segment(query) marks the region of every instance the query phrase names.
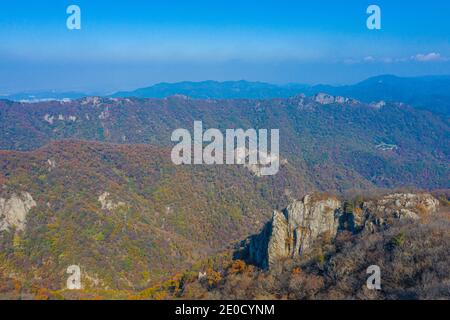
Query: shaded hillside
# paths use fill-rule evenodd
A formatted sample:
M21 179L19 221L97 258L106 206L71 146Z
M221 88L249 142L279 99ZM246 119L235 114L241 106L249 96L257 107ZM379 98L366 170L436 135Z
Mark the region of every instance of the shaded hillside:
M164 281L140 291L132 290L109 290L89 288L78 291L58 290L54 291L42 290L34 293L35 297L55 299L96 299L100 298L143 299L326 299L448 299L450 295L450 281L448 273L450 235L449 230L449 202L444 193L439 192L439 201L429 194L417 192L362 195L353 194L353 199L345 200L324 194L307 195L301 202L293 201L287 209L286 215L290 222L285 226L301 232L323 226L319 233L308 233L316 238L311 242L303 237L283 237L282 229L274 225L277 219L275 214L269 222L272 226L271 230L262 229L258 237L268 236L270 240L263 247L250 246L257 238L253 237L235 247L234 257L230 249L199 260L189 268L173 274ZM286 255L278 255L269 268L260 268L248 259L248 244L253 250L261 250L262 255L285 248ZM367 289L368 266L380 266L381 276L381 290L371 290ZM340 224L339 229L327 229L327 216L331 214L326 205L337 202L341 203L338 208L339 214L334 217ZM307 241L311 244L306 251L294 245L293 241ZM295 225L294 220L306 214L302 227ZM356 229L352 224L344 224L352 217L359 224ZM6 280L9 285L13 289L13 281Z
M276 177L257 178L242 166L174 166L169 159L170 150L146 145L118 145L72 141L61 141L31 152L0 151L0 273L14 275L24 287L65 288L65 270L69 265L76 264L82 267L85 283L104 288L139 289L178 270L186 268L199 259L224 249L230 244L258 230L268 217L272 207L286 205L286 193L301 194L313 187L312 183L296 172L287 164Z
M235 259L222 255L204 262L189 270L175 275L168 281L139 293L136 297L144 299L162 298L173 299L319 299L450 299L450 279L448 274L450 238L449 199L440 195L440 203L429 194L394 193L389 195L366 198L359 196L341 203L336 221L343 222L343 217L352 217L361 224L356 229L350 224L328 229L327 216L333 217L333 212L326 206L340 200L323 194L308 195L302 202L294 201L285 211L289 223L283 224L275 214L270 222L271 230L263 229L259 237L270 237L263 247L250 246L250 250L262 250L261 255L279 253L267 270L246 261L247 251L238 251ZM367 286L367 281L372 272L367 272L369 266L379 266L381 287L377 290L370 290ZM309 241L304 237L297 237L299 232L308 237L315 235L315 239L304 252L301 244L298 248L293 242ZM283 227L296 229L297 234L283 234ZM294 221L302 215L304 219L301 226L297 226ZM318 234L314 229L319 225L322 229ZM360 214L365 217L366 221L357 219ZM250 244L254 241L252 236Z
M0 119L3 126L1 131L0 148L12 150L28 150L37 148L51 141L71 138L129 144L151 144L166 147L172 146L171 133L178 128L193 130L193 120L203 120L204 129L253 128L280 129L280 153L297 171L302 172L322 190L333 190L340 191L353 188L416 186L423 188L447 188L449 179L449 144L450 132L448 122L427 112L419 111L400 104L365 104L350 100L332 98L332 102L327 102L322 95L309 98L299 96L287 99L257 100L196 100L181 96L164 99L115 99L87 98L70 102L50 102L31 104L24 104L5 101L0 102Z
M279 263L274 269L267 271L259 269L240 260L223 263L208 271L208 277L201 280L195 279L187 271L180 280L171 282L159 287L159 294L167 298L196 299L217 299L248 300L257 299L330 300L347 299L356 300L441 299L448 300L450 296L450 279L448 274L450 238L448 212L444 215L423 223L408 221L400 222L391 228L376 234L365 234L358 236L347 235L339 238L334 244L326 243L322 248L316 247L317 255L300 260L287 259ZM381 290L369 290L366 285L368 277L367 268L372 265L381 266ZM141 295L142 299L152 297L149 293L158 292L156 287L151 291L144 291ZM177 287L178 283L185 283L181 288Z

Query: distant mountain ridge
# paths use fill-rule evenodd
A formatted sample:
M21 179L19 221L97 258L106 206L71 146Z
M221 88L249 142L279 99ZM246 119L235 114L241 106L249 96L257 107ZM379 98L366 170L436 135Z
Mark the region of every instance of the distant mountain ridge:
M343 96L356 99L366 103L383 100L387 102L402 102L417 108L448 116L450 115L450 76L399 77L392 75L381 75L373 77L352 85L335 86L322 84L312 85L294 83L283 85L279 85L262 82L253 82L244 80L219 82L210 80L198 82L159 83L151 86L129 91L120 91L104 97L115 98L164 98L176 95L183 95L198 99L261 99L288 98L300 94L311 96L320 93ZM62 92L50 91L48 92L37 92L21 93L1 96L1 98L16 101L33 102L52 100L77 99L94 95L90 93L76 92Z
M348 96L366 102L383 100L387 102L402 102L417 108L426 110L446 115L450 115L450 76L429 76L408 78L389 75L385 75L370 78L354 85L341 86L336 87L325 85L312 86L307 93L312 94L319 92L325 92L330 94Z
M215 81L169 83L162 83L132 91L117 92L110 97L162 98L178 94L201 99L237 99L241 98L253 99L287 98L302 93L308 95L314 95L322 92L333 95L338 95L357 99L367 103L383 100L390 102L403 102L418 108L450 116L450 76L399 77L391 75L382 75L373 77L353 85L336 86L326 85L312 85L300 84L276 85L262 82L236 81L219 82Z
M209 80L208 81L194 82L161 83L148 87L142 88L132 91L124 91L115 93L111 97L161 98L176 95L185 95L193 98L202 99L258 99L281 98L287 98L300 93L308 88L308 85L298 84L294 84L282 86L263 82L252 82L243 80L237 81L229 81L221 82Z

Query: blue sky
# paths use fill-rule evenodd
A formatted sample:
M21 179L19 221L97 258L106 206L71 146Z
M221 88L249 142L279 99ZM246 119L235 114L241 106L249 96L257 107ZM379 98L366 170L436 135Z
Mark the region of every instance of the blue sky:
M450 74L450 22L450 1L438 0L417 1L395 0L344 0L340 1L322 0L308 1L228 0L192 1L86 0L16 0L0 3L0 93L49 89L60 90L111 91L141 87L164 81L237 80L241 79L282 83L294 82L339 84L356 82L370 76L387 73L408 76L435 74ZM382 12L382 30L373 31L366 28L366 8L371 4L380 5ZM71 3L81 7L82 30L71 30L66 29L66 9Z

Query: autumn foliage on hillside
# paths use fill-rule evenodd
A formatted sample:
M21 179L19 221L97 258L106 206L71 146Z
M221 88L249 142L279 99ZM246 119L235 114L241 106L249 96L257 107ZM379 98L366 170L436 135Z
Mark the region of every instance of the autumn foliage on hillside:
M85 287L138 290L188 267L200 259L223 250L257 230L268 219L273 206L282 206L287 200L285 192L288 186L292 193L301 193L304 187L295 181L296 175L291 168L284 168L276 177L258 178L242 166L174 166L170 159L170 149L144 145L121 145L67 140L53 143L32 152L0 151L0 166L4 182L0 193L0 197L5 199L22 192L28 192L38 204L27 214L25 231L5 230L0 232L0 266L12 273L17 273L29 290L34 286L56 290L64 288L67 277L66 268L73 264L81 266ZM107 193L104 201L110 202L110 208L104 207L99 198Z

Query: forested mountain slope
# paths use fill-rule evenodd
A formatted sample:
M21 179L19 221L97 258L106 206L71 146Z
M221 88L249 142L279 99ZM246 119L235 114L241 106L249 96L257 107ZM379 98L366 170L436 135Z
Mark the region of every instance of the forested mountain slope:
M0 117L2 125L0 144L0 149L19 150L31 150L42 146L51 141L70 138L128 144L149 144L167 147L175 145L170 140L173 129L184 128L192 132L194 120L202 120L204 129L213 128L224 130L230 128L280 129L280 155L298 169L305 169L323 189L339 190L371 186L394 187L409 185L427 188L447 188L449 177L448 163L450 130L448 122L428 112L416 110L401 104L365 104L354 100L317 95L311 98L302 96L286 99L258 100L197 100L179 96L163 99L113 99L89 98L67 102L51 102L26 104L4 101L0 102Z

